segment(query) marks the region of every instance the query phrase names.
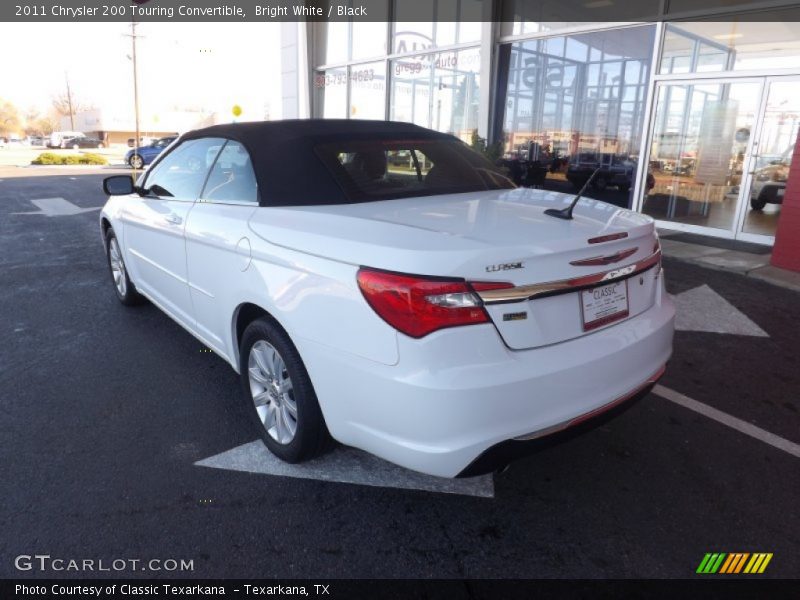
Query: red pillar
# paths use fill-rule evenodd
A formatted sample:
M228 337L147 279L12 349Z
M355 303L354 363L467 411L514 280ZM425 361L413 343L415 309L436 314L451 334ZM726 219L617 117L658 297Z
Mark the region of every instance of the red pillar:
M798 136L790 169L776 234L774 247L771 260L771 264L777 267L800 272L800 136Z

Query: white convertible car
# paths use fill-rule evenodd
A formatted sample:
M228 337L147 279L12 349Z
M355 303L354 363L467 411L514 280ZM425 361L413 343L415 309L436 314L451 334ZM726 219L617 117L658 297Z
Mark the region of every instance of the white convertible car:
M106 178L103 188L110 197L101 214L102 235L117 296L127 306L147 298L225 360L239 373L255 426L268 448L285 461L299 462L323 452L334 439L414 470L446 477L475 475L497 469L553 435L645 395L663 372L672 348L674 309L664 287L659 242L651 218L597 201L537 190L517 189L491 164L454 137L404 123L322 120L219 125L185 134L175 141L134 184L129 175Z

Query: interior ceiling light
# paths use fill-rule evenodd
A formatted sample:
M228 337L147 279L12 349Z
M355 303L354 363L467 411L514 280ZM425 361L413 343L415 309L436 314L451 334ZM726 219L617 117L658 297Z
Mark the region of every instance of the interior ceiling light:
M610 6L614 4L613 0L596 0L585 3L583 7L592 9L597 8L604 8Z
M713 38L719 40L730 40L739 38L743 37L744 34L740 33L731 33L727 34L722 34L714 35Z

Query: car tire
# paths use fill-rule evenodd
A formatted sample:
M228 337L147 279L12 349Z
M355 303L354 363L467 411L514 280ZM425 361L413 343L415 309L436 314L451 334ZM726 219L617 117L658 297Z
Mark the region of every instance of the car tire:
M751 198L751 206L753 210L758 211L762 211L766 204L766 199L762 199L763 193L757 198Z
M142 169L144 165L144 161L139 154L133 154L128 161L129 166L134 169Z
M252 322L243 333L240 348L240 377L248 410L257 432L266 446L276 456L287 463L298 463L322 454L332 446L332 440L328 431L311 382L303 362L297 350L286 333L271 319L264 317Z
M109 228L106 233L106 252L107 262L115 291L118 298L123 305L130 306L140 304L144 301L144 297L139 294L129 277L124 261L119 243L113 229Z

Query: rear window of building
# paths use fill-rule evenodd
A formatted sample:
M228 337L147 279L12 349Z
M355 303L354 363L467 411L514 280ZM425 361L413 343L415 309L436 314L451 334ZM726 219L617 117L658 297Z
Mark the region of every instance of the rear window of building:
M363 202L411 197L450 194L514 188L514 184L482 156L456 139L378 139L374 140L343 141L323 144L316 147L316 153L329 169L349 200L353 202Z

